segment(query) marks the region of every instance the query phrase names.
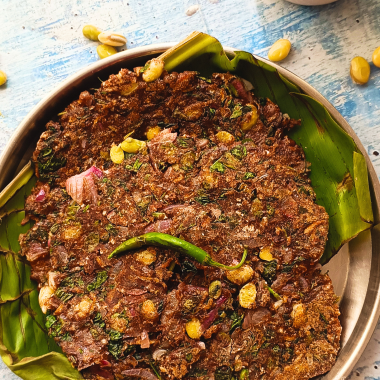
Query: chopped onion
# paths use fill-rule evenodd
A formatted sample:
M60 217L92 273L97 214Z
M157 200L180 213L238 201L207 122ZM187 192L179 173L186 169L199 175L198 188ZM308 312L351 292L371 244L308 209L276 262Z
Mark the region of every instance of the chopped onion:
M82 204L84 200L89 200L93 204L97 204L98 196L96 186L94 182L94 175L99 178L103 177L102 171L94 166L91 167L91 168L80 174L71 177L66 180L66 189L68 193L74 200L80 204Z
M131 295L141 295L147 293L147 290L141 289L128 289L124 292L126 292L126 294Z
M159 360L167 351L167 350L162 349L158 349L154 351L152 356L155 361Z
M106 360L101 360L100 363L101 366L104 367L109 367L111 366L111 362L110 362Z
M236 90L237 93L239 97L250 103L254 102L253 101L253 98L251 93L247 91L243 82L239 79L235 79L231 83Z
M151 140L147 143L148 147L151 148L158 144L171 143L172 143L176 140L177 134L178 133L171 133L171 128L168 128L163 130L159 133Z
M166 213L167 212L179 210L179 209L187 207L187 205L181 204L172 204L174 205L170 205L164 208L162 211Z
M226 296L223 296L219 298L216 303L216 307L211 311L208 313L205 319L202 323L201 328L202 332L206 331L212 324L216 318L218 314L219 308L226 302L227 298Z
M112 373L110 371L103 369L98 365L94 365L90 367L90 372L93 374L101 376L102 378L109 379L114 379L114 377Z
M274 303L274 308L277 309L283 304L283 300L282 299L277 301Z
M250 82L247 80L243 78L241 78L242 81L246 90L249 91L253 90L254 88L254 87L251 82Z
M36 202L42 202L44 201L46 197L46 193L45 193L44 189L40 189L40 190L36 196L35 199Z
M150 346L149 336L147 332L144 330L143 332L142 330L141 337L141 348L149 348Z
M137 377L147 380L157 380L157 378L150 370L146 369L131 369L122 372L122 375L126 376Z
M149 225L145 228L144 233L155 232L166 232L170 229L171 225L171 219L167 219L165 220L160 220L153 223Z
M207 139L202 139L198 140L196 144L198 146L196 147L202 148L206 147L209 143L209 140Z
M270 316L271 316L271 312L266 308L261 307L255 310L248 310L248 311L245 316L244 319L242 326L243 329L248 329L253 327L257 325L263 321L265 319Z
M37 243L31 243L28 250L26 253L26 256L29 262L30 261L34 261L48 254L48 250L47 249L42 247L41 244Z

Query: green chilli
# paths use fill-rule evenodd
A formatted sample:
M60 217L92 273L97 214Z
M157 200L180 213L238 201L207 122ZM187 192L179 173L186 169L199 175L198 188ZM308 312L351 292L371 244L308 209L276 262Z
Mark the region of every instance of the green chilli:
M209 254L200 248L190 243L183 240L167 234L154 232L152 232L140 236L129 239L121 244L110 254L108 258L111 258L119 253L136 249L146 245L172 249L191 257L198 261L200 264L217 267L226 270L234 270L240 268L244 263L247 256L247 251L245 248L240 263L234 266L228 266L214 261Z

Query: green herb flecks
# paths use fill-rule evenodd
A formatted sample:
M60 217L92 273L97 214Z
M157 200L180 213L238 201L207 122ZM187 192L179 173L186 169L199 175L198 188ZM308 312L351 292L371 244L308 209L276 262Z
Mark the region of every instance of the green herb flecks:
M205 204L213 203L213 199L212 201L207 195L203 194L199 194L198 196L193 199L198 203L202 205L207 205Z
M74 295L74 294L67 292L65 292L62 288L58 288L55 293L55 294L62 302L66 302L71 299Z
M281 300L281 296L277 293L270 287L267 285L268 290L277 300Z
M118 233L117 229L111 224L107 224L105 227L106 230L112 235L116 236Z
M247 151L245 146L241 145L233 148L230 152L234 157L240 161L245 157L247 156Z
M98 328L104 329L106 325L105 326L105 322L104 322L100 313L99 311L95 316L93 320L93 323L94 325L100 327Z
M243 177L243 178L241 179L246 180L252 179L256 177L256 174L251 172L246 172Z
M232 115L231 114L230 119L234 119L239 117L242 116L242 107L240 105L236 105L233 110Z
M240 316L237 312L233 312L230 317L231 321L232 319L232 324L230 328L230 334L237 328L241 326L244 318L244 314Z
M140 169L143 164L143 163L138 160L140 159L136 159L136 160L133 165L134 166L128 165L126 165L126 169L137 173Z
M271 260L273 261L266 262L263 264L264 268L264 270L262 274L263 278L270 284L273 282L276 276L277 262L276 260Z
M183 148L191 147L194 146L194 142L192 138L191 138L182 137L178 138L178 145Z
M219 172L219 173L223 174L225 172L226 168L223 164L224 163L222 163L218 161L217 161L212 165L210 166L210 170L213 171Z
M94 290L99 289L106 281L108 277L108 275L106 271L102 271L97 274L96 279L87 286L87 290L90 292Z
M50 328L53 324L57 322L57 321L56 317L52 315L48 315L47 317L46 315L46 320L45 324L46 328Z

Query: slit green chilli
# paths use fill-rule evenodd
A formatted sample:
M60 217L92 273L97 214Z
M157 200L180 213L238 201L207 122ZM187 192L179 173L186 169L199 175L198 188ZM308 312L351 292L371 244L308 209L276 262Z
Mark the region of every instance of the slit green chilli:
M228 266L214 261L209 254L200 248L186 241L164 233L151 232L146 234L129 239L121 244L110 254L108 258L111 258L116 255L123 252L133 250L147 245L150 246L154 246L164 248L169 248L191 257L196 260L201 264L204 265L217 267L226 270L235 270L241 267L245 262L247 255L247 250L245 247L240 263L234 266Z

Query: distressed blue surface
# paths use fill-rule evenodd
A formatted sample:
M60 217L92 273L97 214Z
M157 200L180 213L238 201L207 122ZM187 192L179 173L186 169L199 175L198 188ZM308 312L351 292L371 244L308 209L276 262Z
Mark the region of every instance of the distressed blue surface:
M127 47L131 48L153 43L179 41L194 30L206 32L216 37L225 45L252 52L265 57L272 43L280 38L288 38L292 43L292 53L281 64L307 81L325 96L341 113L351 125L363 143L379 176L380 172L380 156L375 156L380 149L380 69L371 65L372 72L370 82L364 86L354 85L349 76L349 62L356 55L361 55L370 61L373 50L380 45L380 2L376 0L342 0L326 6L314 7L304 7L288 3L283 0L157 0L153 1L103 0L95 3L89 0L0 0L0 68L8 74L8 83L0 88L0 149L2 151L13 132L31 108L65 78L98 59L96 52L97 43L86 40L81 33L83 25L91 23L104 30L111 30L124 34L128 39ZM378 360L380 356L380 325L351 377L359 379L380 379L380 366ZM0 364L0 379L17 379ZM200 10L192 16L186 16L186 9L195 4L199 4Z

